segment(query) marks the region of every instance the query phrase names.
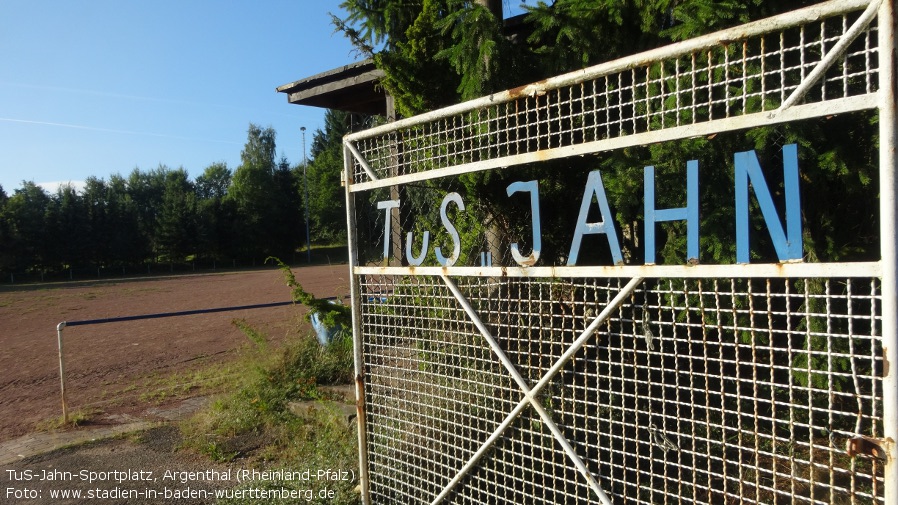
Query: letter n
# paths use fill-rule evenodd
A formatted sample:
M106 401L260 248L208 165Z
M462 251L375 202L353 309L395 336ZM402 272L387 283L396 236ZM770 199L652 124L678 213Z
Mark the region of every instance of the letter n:
M795 144L790 144L783 147L784 186L785 192L785 232L775 206L755 152L751 151L735 153L736 243L736 262L742 264L750 263L749 242L749 220L748 187L750 181L780 262L801 260L803 255L802 230L800 208L797 148Z

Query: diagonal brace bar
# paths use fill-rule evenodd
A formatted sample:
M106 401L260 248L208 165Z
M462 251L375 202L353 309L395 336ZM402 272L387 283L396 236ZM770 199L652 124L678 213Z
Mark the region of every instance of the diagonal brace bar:
M521 403L525 405L529 403L539 415L542 421L550 430L563 449L604 505L611 505L611 501L578 455L558 427L532 392L530 387L504 352L454 282L445 275L440 275L465 311L474 323L506 369L524 393L525 397ZM440 502L461 480L458 475L434 501L435 504Z
M833 48L822 59L786 100L781 105L780 110L786 109L803 99L810 89L814 85L821 79L826 71L844 54L848 47L870 24L876 15L882 0L873 0L862 14L842 36Z
M582 347L592 336L595 331L610 317L612 313L619 308L627 298L631 296L634 290L644 281L644 277L636 277L631 279L594 320L590 325L586 327L568 349L543 376L538 383L533 386L532 393L537 394L552 381L554 377L564 366Z
M358 150L354 144L350 141L344 141L344 144L367 174L373 182L379 180L379 179L371 168L362 154ZM352 178L348 178L348 180L352 180Z
M578 456L547 412L537 400L536 396L551 380L592 335L623 302L644 279L640 278L632 279L591 323L536 385L532 390L517 371L512 362L502 350L453 281L444 275L440 275L444 281L507 369L525 394L523 398L446 487L433 501L434 505L443 501L488 450L501 436L528 404L532 405L599 498L603 505L612 503L609 498Z

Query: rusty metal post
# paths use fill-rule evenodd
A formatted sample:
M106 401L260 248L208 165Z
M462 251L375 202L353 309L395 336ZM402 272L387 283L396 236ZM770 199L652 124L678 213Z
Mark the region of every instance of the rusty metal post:
M366 439L366 415L364 361L361 316L361 304L359 278L356 274L355 269L358 264L358 254L355 215L355 196L351 191L353 180L352 173L354 156L348 146L344 144L344 171L343 176L346 199L347 225L347 246L349 253L350 290L352 307L352 329L354 353L354 366L356 389L358 435L359 451L359 474L361 502L365 505L371 504L370 498L368 469L368 449Z
M63 423L68 424L68 415L66 394L65 379L64 351L63 342L63 331L66 325L66 322L60 322L57 326L58 358L59 357L60 384L61 390L61 400L63 416Z

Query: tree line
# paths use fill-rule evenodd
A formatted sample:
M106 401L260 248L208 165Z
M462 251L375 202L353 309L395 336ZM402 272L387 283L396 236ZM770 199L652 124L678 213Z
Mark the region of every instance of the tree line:
M32 181L26 181L10 195L0 186L0 279L8 282L10 275L51 276L67 271L132 270L154 264L180 265L189 262L209 265L262 263L269 255L291 261L298 247L306 245L304 173L308 183L311 240L320 243L340 243L345 240L344 200L339 181L342 159L340 140L349 127L350 115L338 112L327 112L324 130L318 129L312 137L310 161L291 165L285 157L276 158L276 131L250 123L240 165L232 171L225 162L212 163L193 180L184 168L173 169L163 165L147 171L136 167L126 176L115 174L106 179L91 175L80 190L69 183L50 193Z

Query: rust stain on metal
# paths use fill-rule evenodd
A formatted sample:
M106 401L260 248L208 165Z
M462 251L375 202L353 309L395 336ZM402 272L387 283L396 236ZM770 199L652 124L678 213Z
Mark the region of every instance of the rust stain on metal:
M356 403L357 415L357 419L361 422L364 418L365 420L366 410L364 392L364 377L360 374L356 376L356 397L357 399Z
M898 97L898 79L893 79L890 99L893 103L896 101L896 97ZM896 49L893 47L891 52L891 56L893 68L898 68L898 53L896 53Z
M883 378L888 377L890 372L890 363L888 357L888 347L883 346Z
M524 262L521 263L521 266L526 267L532 266L536 264L537 260L537 259L534 254L532 254L527 257L526 257Z
M544 95L546 91L544 87L547 81L546 80L542 80L530 84L513 88L508 91L508 94L511 99L516 99L524 97L532 97L536 95Z
M850 457L860 456L871 457L876 459L887 460L887 453L883 447L883 441L878 439L862 436L858 436L847 441L845 451Z
M525 86L521 86L513 88L508 91L508 93L512 99L520 98L520 97L524 96L523 92L527 87L529 85L523 85Z

